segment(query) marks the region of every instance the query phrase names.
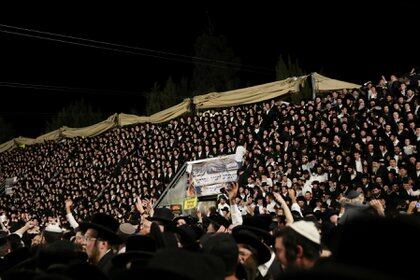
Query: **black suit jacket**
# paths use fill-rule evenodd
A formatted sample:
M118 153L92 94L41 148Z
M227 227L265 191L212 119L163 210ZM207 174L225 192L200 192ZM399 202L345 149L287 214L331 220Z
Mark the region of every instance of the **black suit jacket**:
M378 170L375 172L372 171L372 174L380 177L384 180L387 178L388 171L387 171L386 167L382 166L380 166Z
M281 265L277 258L278 257L276 257L270 267L267 274L265 279L279 279L283 273L283 270Z
M112 263L111 261L115 254L111 250L101 258L97 265L98 268L107 275L109 274L110 270L112 267Z

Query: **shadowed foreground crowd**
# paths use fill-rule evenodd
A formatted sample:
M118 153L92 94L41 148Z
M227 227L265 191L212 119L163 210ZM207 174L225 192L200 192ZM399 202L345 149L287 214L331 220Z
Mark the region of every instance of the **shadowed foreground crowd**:
M418 123L419 105L418 75L412 73L403 77L382 78L378 84L368 83L358 90L328 93L313 100L296 105L274 100L263 103L204 112L179 118L162 125L144 124L114 129L96 137L68 139L20 148L0 154L0 179L18 177L12 194L0 195L0 274L3 279L78 279L90 277L107 278L157 277L178 279L267 279L313 277L350 279L361 278L371 279L375 278L404 279L415 272L417 259L409 256L408 251L419 252L419 228L420 164L418 157L420 130ZM237 185L224 195L220 195L214 207L191 216L174 217L168 209L153 209L152 205L185 161L236 153L244 148L243 161Z

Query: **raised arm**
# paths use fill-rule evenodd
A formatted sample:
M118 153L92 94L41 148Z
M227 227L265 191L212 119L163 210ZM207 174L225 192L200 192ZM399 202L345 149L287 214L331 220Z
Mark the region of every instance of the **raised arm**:
M238 190L238 183L233 183L232 188L229 193L230 209L231 216L232 222L233 227L240 225L242 225L243 221L242 216L240 212L236 203L236 198Z
M34 227L34 225L35 225L33 221L27 221L25 225L16 231L14 233L20 236L21 239L23 235L27 230L28 230Z
M286 202L280 194L276 192L273 193L273 194L278 204L279 203L281 207L282 208L286 218L286 225L292 224L294 221L293 216Z
M291 207L291 211L294 211L292 210L299 212L299 214L303 217L300 206L298 205L296 197L296 193L294 189L288 189L288 193L290 198L291 198L292 203Z
M65 202L66 218L72 228L75 229L79 227L79 225L75 219L71 211L71 207L73 206L73 201L71 199L67 199Z

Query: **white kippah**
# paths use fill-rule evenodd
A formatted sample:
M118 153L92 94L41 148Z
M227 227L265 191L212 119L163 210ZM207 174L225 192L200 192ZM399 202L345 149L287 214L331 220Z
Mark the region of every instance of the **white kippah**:
M53 233L62 233L63 231L58 224L48 224L45 229L45 231Z
M318 230L313 222L302 221L293 222L290 226L293 230L310 240L317 244L321 244L321 238Z

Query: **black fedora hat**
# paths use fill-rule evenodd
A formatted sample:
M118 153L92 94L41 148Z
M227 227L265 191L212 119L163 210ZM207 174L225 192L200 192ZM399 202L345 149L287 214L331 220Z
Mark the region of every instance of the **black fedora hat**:
M57 264L66 265L86 262L88 257L86 253L81 251L77 245L66 240L60 240L53 243L38 247L36 258L37 258L37 268L44 270L53 265L59 265Z
M113 257L112 262L115 267L126 267L127 263L134 262L140 264L146 264L154 255L157 249L156 241L153 237L146 235L135 235L128 238L126 244L126 253L119 254Z
M88 229L95 229L98 233L98 237L110 242L112 244L118 244L122 243L122 239L117 234L119 227L119 223L116 219L109 215L102 213L96 213L91 218L90 222L84 222L80 224L79 228L85 233Z
M150 260L144 275L148 279L187 279L192 280L197 279L204 280L208 279L209 280L224 279L225 273L225 268L222 260L209 254L193 252L176 248L171 249L166 249L158 251L154 257Z
M211 215L208 217L204 217L204 221L208 222L206 223L211 223L215 224L220 227L221 226L225 226L223 227L227 228L230 226L230 222L225 218L219 214L217 213L218 214Z
M180 220L185 220L186 224L190 225L195 224L198 220L197 218L193 217L190 215L180 215L182 216L175 217L173 220L173 221L175 224Z
M160 222L169 223L173 221L174 217L174 215L170 209L166 208L162 207L164 208L156 208L152 217L150 217L146 218L150 221L156 221Z
M146 235L133 235L127 239L126 246L126 251L142 251L154 253L157 249L156 241L155 240L152 236Z
M232 232L232 236L233 236L237 244L244 244L248 245L254 249L257 253L256 257L257 259L258 265L264 264L265 263L269 261L271 257L271 253L269 247L262 242L254 233L248 230L235 227Z
M266 244L270 246L274 245L274 238L269 232L272 230L274 230L273 225L273 219L271 215L265 214L267 215L258 215L244 218L243 223L243 225L239 226L239 228L246 229L252 232L263 240Z
M275 238L268 232L260 228L249 226L243 225L241 225L234 228L237 230L246 230L251 232L258 237L258 239L265 243L265 244L269 246L273 246L274 244Z
M180 225L182 226L174 227L172 231L179 236L179 240L183 247L183 248L188 249L197 249L199 244L198 240L200 237L197 233L193 228L192 226L186 225Z

